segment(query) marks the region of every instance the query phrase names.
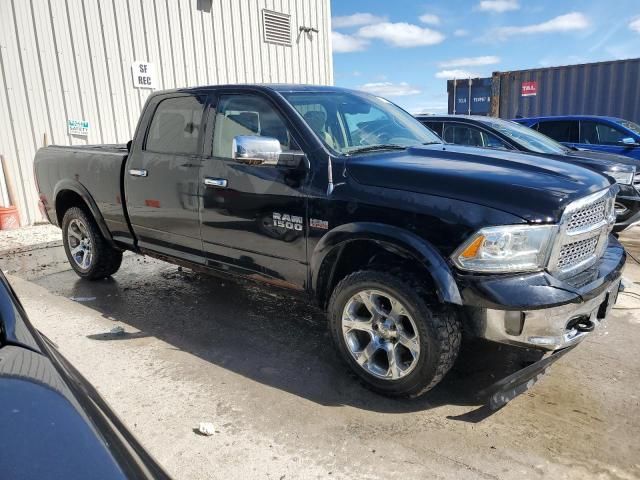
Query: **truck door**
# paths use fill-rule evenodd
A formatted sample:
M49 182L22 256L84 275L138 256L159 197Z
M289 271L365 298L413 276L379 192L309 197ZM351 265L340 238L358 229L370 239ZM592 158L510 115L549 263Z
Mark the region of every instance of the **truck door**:
M200 182L199 173L201 158L201 128L206 97L187 94L173 94L169 96L160 96L149 105L145 111L145 118L141 119L141 125L149 125L146 131L139 131L124 173L124 181L127 211L140 247L202 263L202 245L200 235L198 199ZM149 111L150 119L146 116Z
M238 93L218 96L215 107L210 107L205 152L210 148L210 154L203 157L200 179L203 190L201 206L201 230L204 254L208 265L217 268L228 269L292 288L302 288L307 280L306 249L306 201L303 186L307 171L303 162L299 168L242 163L233 159L234 139L238 137L269 137L274 145L278 141L282 150L303 157L284 117L270 99L257 93Z

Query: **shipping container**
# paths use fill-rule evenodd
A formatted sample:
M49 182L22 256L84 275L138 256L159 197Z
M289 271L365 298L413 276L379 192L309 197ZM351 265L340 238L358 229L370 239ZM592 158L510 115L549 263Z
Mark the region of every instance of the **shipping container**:
M492 78L474 78L470 79L463 79L449 80L447 84L448 98L449 96L448 108L449 114L480 115L489 115L491 110Z
M640 59L623 60L503 72L494 72L492 77L472 79L470 89L468 80L448 81L449 113L468 114L471 104L471 114L487 114L503 118L513 118L537 116L576 115L595 115L612 116L640 122ZM485 113L486 103L483 99L489 97L490 109Z

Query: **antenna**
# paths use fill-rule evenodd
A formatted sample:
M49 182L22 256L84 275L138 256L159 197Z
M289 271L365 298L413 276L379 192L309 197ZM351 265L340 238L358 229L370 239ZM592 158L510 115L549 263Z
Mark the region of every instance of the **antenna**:
M334 187L333 179L332 164L331 156L329 156L328 159L328 181L327 194L328 196L332 194Z

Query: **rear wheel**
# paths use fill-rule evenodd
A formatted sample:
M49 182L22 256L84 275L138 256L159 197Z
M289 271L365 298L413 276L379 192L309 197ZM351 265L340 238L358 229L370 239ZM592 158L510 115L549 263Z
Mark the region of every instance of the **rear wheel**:
M461 335L459 322L454 312L442 305L428 303L429 293L416 278L376 271L358 271L344 278L335 288L329 304L329 322L333 338L342 357L366 386L377 392L393 396L416 397L426 392L438 384L455 362L460 347Z
M71 266L80 277L92 280L100 279L111 276L119 269L122 261L122 253L109 245L102 235L93 217L80 208L72 207L66 211L62 222L63 242L66 254Z

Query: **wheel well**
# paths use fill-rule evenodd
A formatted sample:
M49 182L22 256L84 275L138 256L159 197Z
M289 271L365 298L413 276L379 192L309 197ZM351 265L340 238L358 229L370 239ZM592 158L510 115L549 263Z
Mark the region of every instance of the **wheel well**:
M322 308L326 308L334 288L346 276L357 271L369 268L383 271L400 270L405 273L420 275L430 288L435 286L433 279L427 269L404 251L390 244L371 240L354 240L335 247L325 258L319 272L316 292L318 303Z
M62 190L57 196L55 202L56 217L58 221L58 225L62 227L62 221L67 210L73 207L78 207L88 211L86 203L77 192L70 190Z

